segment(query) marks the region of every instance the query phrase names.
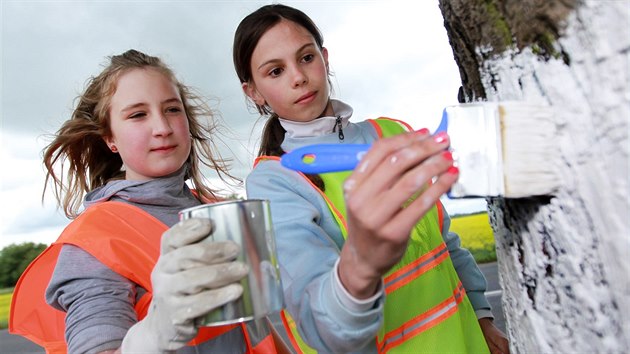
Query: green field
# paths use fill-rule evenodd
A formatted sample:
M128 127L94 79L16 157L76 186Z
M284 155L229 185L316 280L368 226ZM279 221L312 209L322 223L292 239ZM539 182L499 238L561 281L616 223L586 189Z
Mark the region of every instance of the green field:
M459 235L462 241L462 246L469 249L478 263L482 263L496 261L496 256L494 240L492 230L489 224L487 213L482 213L463 216L456 216L452 218L451 230ZM8 315L12 293L12 289L0 289L0 329L7 329L8 321Z
M487 213L483 213L460 216L453 217L450 230L456 233L460 236L462 242L462 246L468 249L473 255L477 263L483 263L496 261L496 255L495 244L492 230L490 226Z

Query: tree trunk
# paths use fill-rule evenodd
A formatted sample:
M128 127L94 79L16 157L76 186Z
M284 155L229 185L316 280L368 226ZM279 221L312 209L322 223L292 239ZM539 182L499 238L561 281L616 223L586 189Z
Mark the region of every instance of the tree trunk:
M504 309L513 353L606 352L630 352L630 199L628 174L630 98L629 84L630 43L629 2L625 0L591 1L581 0L439 0L449 38L461 76L465 100L520 100L552 104L557 112L555 122L559 133L554 143L562 163L560 167L562 188L552 196L517 199L492 198L488 200L490 220L495 234Z

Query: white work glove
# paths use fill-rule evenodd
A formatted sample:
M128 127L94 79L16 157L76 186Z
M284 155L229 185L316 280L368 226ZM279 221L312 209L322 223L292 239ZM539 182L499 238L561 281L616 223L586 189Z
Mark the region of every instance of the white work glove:
M198 330L194 320L214 309L238 298L243 292L242 286L237 282L248 273L248 267L243 263L234 261L239 251L238 245L233 242L197 242L203 239L213 231L210 220L192 218L178 223L163 234L161 242L161 254L151 275L153 290L153 298L147 316L130 328L126 335L120 348L122 353L161 353L179 349L196 336Z

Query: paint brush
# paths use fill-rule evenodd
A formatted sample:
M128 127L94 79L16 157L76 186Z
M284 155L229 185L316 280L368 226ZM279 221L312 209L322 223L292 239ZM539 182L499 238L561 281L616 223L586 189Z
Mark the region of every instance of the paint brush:
M451 140L451 149L460 173L457 183L450 189L449 198L502 196L508 198L517 198L553 194L560 185L558 150L556 144L556 126L552 107L524 102L511 101L509 102L484 102L456 105L445 108L443 118L447 120L447 131Z
M509 101L507 102L485 102L469 103L445 107L439 127L433 132L447 131L451 142L450 149L460 173L458 179L447 195L452 198L479 197L496 197L517 198L553 194L561 184L558 172L558 153L554 144L556 137L556 127L552 107L523 102ZM323 144L306 146L292 151L282 156L281 162L284 167L306 173L322 173L352 170L370 148L371 144Z

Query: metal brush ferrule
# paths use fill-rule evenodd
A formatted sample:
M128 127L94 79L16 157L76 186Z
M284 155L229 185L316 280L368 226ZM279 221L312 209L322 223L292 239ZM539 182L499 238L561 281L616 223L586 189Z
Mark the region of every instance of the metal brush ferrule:
M451 143L450 147L456 164L459 170L459 179L452 187L448 195L453 198L499 196L504 194L503 162L501 154L502 148L501 129L498 103L485 102L483 103L468 103L445 108L444 114L448 120L448 132Z

